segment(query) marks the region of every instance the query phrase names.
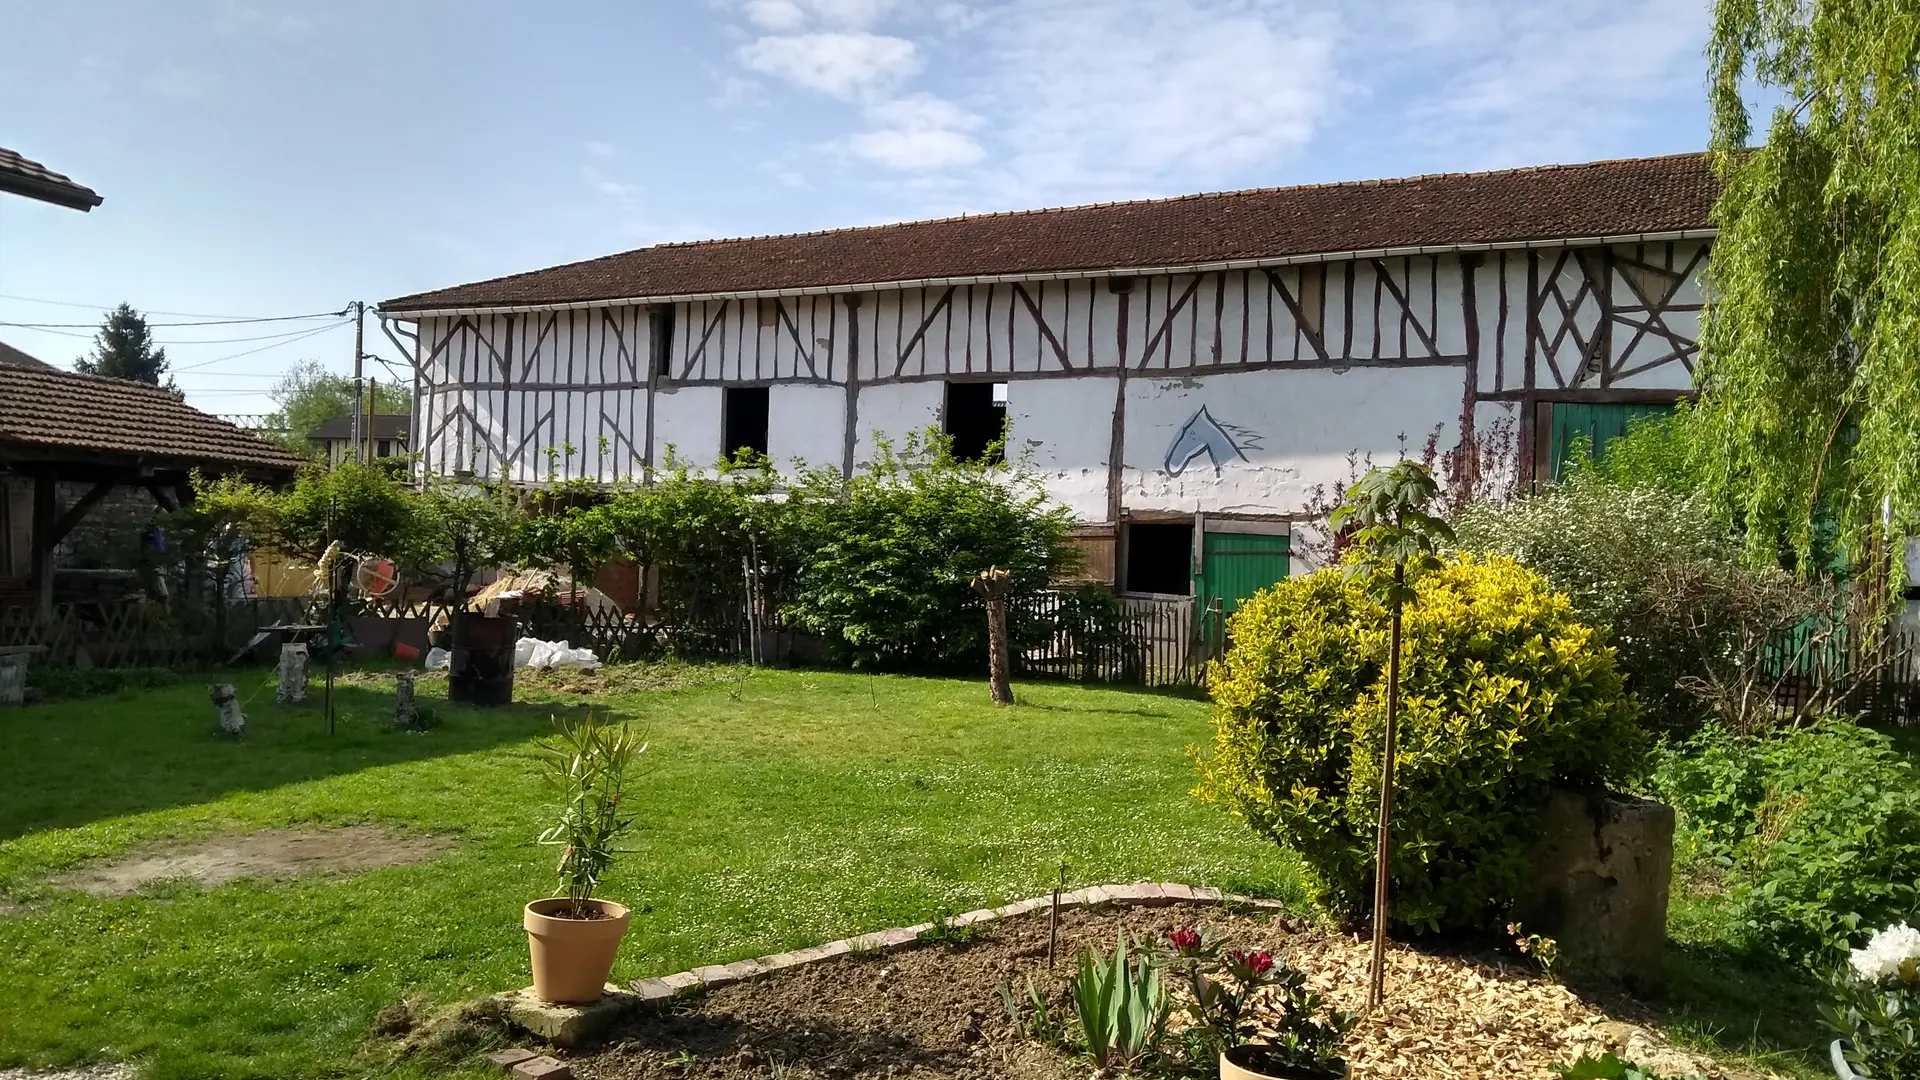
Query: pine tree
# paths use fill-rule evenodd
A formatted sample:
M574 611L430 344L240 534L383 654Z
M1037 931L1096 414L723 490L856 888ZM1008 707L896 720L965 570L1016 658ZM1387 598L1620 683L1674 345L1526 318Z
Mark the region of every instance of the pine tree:
M92 355L78 359L74 365L80 373L142 382L177 390L167 373L168 363L164 348L156 347L145 317L125 302L106 315L96 336Z

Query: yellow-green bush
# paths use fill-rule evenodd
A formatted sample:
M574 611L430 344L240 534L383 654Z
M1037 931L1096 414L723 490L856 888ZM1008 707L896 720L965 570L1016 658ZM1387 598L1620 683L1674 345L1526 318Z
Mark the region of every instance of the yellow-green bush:
M1429 929L1483 926L1497 918L1525 884L1533 822L1555 784L1616 784L1639 771L1645 744L1611 650L1538 575L1507 558L1466 555L1418 578L1418 600L1405 609L1390 912L1396 924ZM1369 909L1385 715L1389 613L1366 595L1363 582L1331 569L1283 582L1242 605L1229 622L1231 648L1208 674L1215 710L1213 753L1202 760L1200 792L1299 854L1312 872L1320 899L1334 913L1353 917Z

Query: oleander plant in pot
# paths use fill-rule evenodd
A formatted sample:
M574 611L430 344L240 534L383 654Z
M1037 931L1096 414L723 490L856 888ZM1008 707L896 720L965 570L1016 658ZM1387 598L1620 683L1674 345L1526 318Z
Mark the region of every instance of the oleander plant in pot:
M1831 1058L1835 1073L1844 1080L1920 1080L1920 932L1901 922L1874 933L1864 948L1851 950L1850 961L1834 978L1835 1001L1822 1010L1841 1038L1832 1043Z
M625 804L625 787L647 745L636 730L589 712L577 720L556 719L556 737L537 746L548 783L560 797L558 820L539 835L538 843L562 848L557 865L558 887L552 895L526 904L522 923L528 934L535 995L546 1002L579 1003L596 1000L602 993L630 918L628 907L596 896L607 871L619 851L615 845L637 817Z

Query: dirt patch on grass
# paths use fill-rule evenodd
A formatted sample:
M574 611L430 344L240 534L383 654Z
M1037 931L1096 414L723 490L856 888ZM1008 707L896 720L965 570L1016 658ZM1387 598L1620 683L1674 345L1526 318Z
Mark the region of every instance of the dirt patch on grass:
M596 1050L568 1057L576 1076L593 1080L848 1080L868 1077L895 1080L1082 1080L1091 1066L1083 1059L1030 1038L1008 1018L997 991L1003 982L1024 991L1028 976L1043 990L1057 1025L1075 1024L1066 983L1082 944L1111 950L1117 932L1161 935L1177 926L1203 923L1230 947L1271 949L1301 969L1332 1004L1356 1009L1365 995L1365 944L1314 930L1268 916L1236 915L1217 909L1173 908L1063 911L1055 967L1047 968L1048 928L1044 913L995 923L972 942L929 944L883 956L848 956L733 985L628 1020ZM1357 1077L1552 1077L1554 1066L1621 1044L1625 1032L1648 1034L1614 1019L1638 1014L1629 1002L1606 1010L1502 955L1442 956L1396 947L1389 962L1389 1008L1356 1027L1345 1052ZM1695 1059L1706 1076L1728 1075L1705 1059Z
M362 825L332 829L280 829L218 836L195 843L154 848L92 865L54 879L53 884L102 897L127 897L156 882L185 879L211 888L242 878L280 879L313 874L345 874L430 861L449 850L453 842L445 837L397 833L379 826Z

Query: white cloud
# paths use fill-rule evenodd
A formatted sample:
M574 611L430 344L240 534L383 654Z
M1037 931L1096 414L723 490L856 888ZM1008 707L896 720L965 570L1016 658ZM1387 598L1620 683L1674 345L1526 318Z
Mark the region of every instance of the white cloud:
M986 155L985 149L968 133L982 126L982 119L944 100L927 95L879 103L866 111L871 129L852 136L847 143L854 154L867 160L904 170L931 170L978 164Z
M615 156L618 148L610 142L591 140L583 143L583 149L590 158L605 159Z
M1473 155L1459 167L1495 167L1570 160L1593 156L1595 146L1620 135L1645 118L1642 110L1652 103L1703 97L1704 73L1701 59L1710 13L1706 4L1675 4L1668 0L1565 0L1550 7L1508 4L1502 0L1451 0L1448 20L1432 20L1415 42L1424 48L1426 65L1445 59L1446 71L1427 91L1406 104L1404 134L1417 144L1445 146L1453 152ZM1412 25L1422 12L1401 2L1398 20Z
M763 36L736 51L736 58L750 70L776 77L801 87L846 100L860 99L880 92L917 72L922 64L914 43L907 39L861 32L825 32L804 34Z
M894 6L892 0L746 0L741 9L748 20L761 29L780 34L792 33L812 24L845 29L864 29L879 21Z
M1306 146L1327 114L1340 86L1332 63L1337 29L1331 22L1275 4L1220 7L1186 0L1116 2L1096 9L1063 0L1017 4L989 25L998 60L995 94L1012 156L1004 178L1013 193L1049 200L1125 195L1152 188L1167 177L1215 175L1249 165L1280 160Z
M1698 97L1707 5L1669 0L1566 0L1552 6L1493 0L1164 0L720 0L760 33L733 54L741 69L857 105L844 111L809 109L808 126L842 124L839 131L779 150L823 184L822 169L888 186L925 210L1006 208L1288 182L1327 173L1311 153L1363 163L1353 177L1536 163L1632 153L1655 108ZM752 107L777 108L778 96L762 96Z

